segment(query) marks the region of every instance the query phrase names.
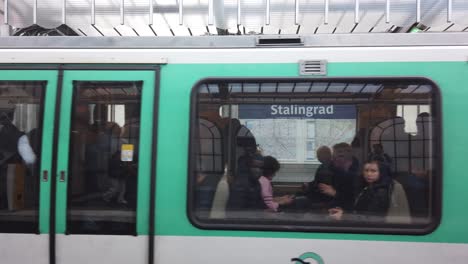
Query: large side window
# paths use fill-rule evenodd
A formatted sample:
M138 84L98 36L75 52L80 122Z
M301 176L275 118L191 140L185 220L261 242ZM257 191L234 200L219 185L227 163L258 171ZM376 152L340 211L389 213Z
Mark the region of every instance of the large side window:
M385 78L381 79L249 80L207 80L194 87L191 136L189 211L192 221L201 228L215 228L368 232L427 233L435 227L440 216L441 161L439 145L436 141L439 132L438 91L433 83L425 79Z
M46 82L28 81L1 81L0 86L0 232L10 232L29 233L38 232L39 181L40 157L42 125L42 112Z

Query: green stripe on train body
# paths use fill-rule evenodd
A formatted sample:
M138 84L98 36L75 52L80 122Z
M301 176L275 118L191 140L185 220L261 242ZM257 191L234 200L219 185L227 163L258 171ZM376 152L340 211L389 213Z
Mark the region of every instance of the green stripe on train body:
M464 210L463 202L468 200L468 194L465 190L468 185L468 178L463 175L467 173L463 169L468 153L468 141L464 135L468 128L468 120L465 116L468 94L466 87L468 83L468 64L464 62L362 62L358 63L328 63L328 77L412 76L430 77L440 87L442 96L443 134L443 204L441 225L432 233L422 236L382 235L284 232L200 230L190 224L187 214L187 180L190 96L192 87L201 79L213 77L298 77L298 65L294 63L278 64L171 64L161 66L161 87L160 94L158 144L156 218L156 231L157 235L182 236L208 236L298 238L365 240L468 243L468 211Z

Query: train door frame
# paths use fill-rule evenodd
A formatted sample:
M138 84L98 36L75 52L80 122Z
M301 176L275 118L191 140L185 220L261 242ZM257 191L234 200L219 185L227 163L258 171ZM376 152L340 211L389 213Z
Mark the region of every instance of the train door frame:
M55 137L56 143L56 167L55 174L56 178L54 183L55 191L54 218L51 222L51 251L51 263L64 263L66 258L66 247L61 249L61 242L77 239L81 245L91 240L86 240L86 236L68 234L66 227L66 191L68 172L68 162L70 130L70 120L73 96L73 86L71 82L75 80L122 81L140 79L144 81L141 98L141 122L142 126L140 133L140 146L146 145L144 152L147 162L146 171L139 169L136 217L136 228L134 236L123 236L93 235L93 240L104 242L110 240L134 239L140 235L140 245L134 248L141 248L139 259L146 263L155 257L149 245L148 257L145 256L147 244L154 244L154 220L155 164L157 121L157 110L159 94L159 66L155 65L141 66L99 66L93 65L85 66L63 65L61 69L60 93L57 97L58 111L55 122L58 130ZM145 190L141 190L141 186L150 186ZM143 197L148 197L148 201L144 201ZM67 253L77 252L72 249ZM147 172L148 176L140 177ZM146 242L145 235L150 239ZM67 261L74 261L68 257ZM93 76L92 72L98 73ZM123 258L118 261L125 261ZM79 261L83 261L82 257Z
M38 224L36 232L37 235L33 235L14 233L1 233L0 236L7 237L13 249L16 248L27 246L28 250L24 251L8 250L8 255L3 257L5 262L11 259L17 260L22 259L26 262L33 260L39 263L49 263L48 250L50 243L49 235L50 231L51 190L54 154L53 151L53 133L44 132L54 130L54 119L56 94L57 90L58 73L57 69L47 68L16 67L8 66L0 66L0 81L34 81L45 82L45 89L41 108L42 126L40 133L40 164L37 176L39 177L38 214Z

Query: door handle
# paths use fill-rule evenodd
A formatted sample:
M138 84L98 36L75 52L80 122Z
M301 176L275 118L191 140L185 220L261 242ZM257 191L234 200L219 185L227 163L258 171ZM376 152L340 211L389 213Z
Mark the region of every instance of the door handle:
M48 180L48 171L46 170L44 170L42 174L42 180L45 182L49 181Z
M61 170L63 171L60 171L59 181L61 182L65 182L66 178L65 173L65 171Z

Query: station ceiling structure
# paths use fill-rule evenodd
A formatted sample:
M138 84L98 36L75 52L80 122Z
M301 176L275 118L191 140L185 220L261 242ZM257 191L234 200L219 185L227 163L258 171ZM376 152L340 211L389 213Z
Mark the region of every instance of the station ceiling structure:
M19 29L34 26L51 29L65 25L81 36L193 36L216 35L295 35L367 33L436 32L468 32L468 0L0 0L0 16L4 28L8 27L11 35Z

